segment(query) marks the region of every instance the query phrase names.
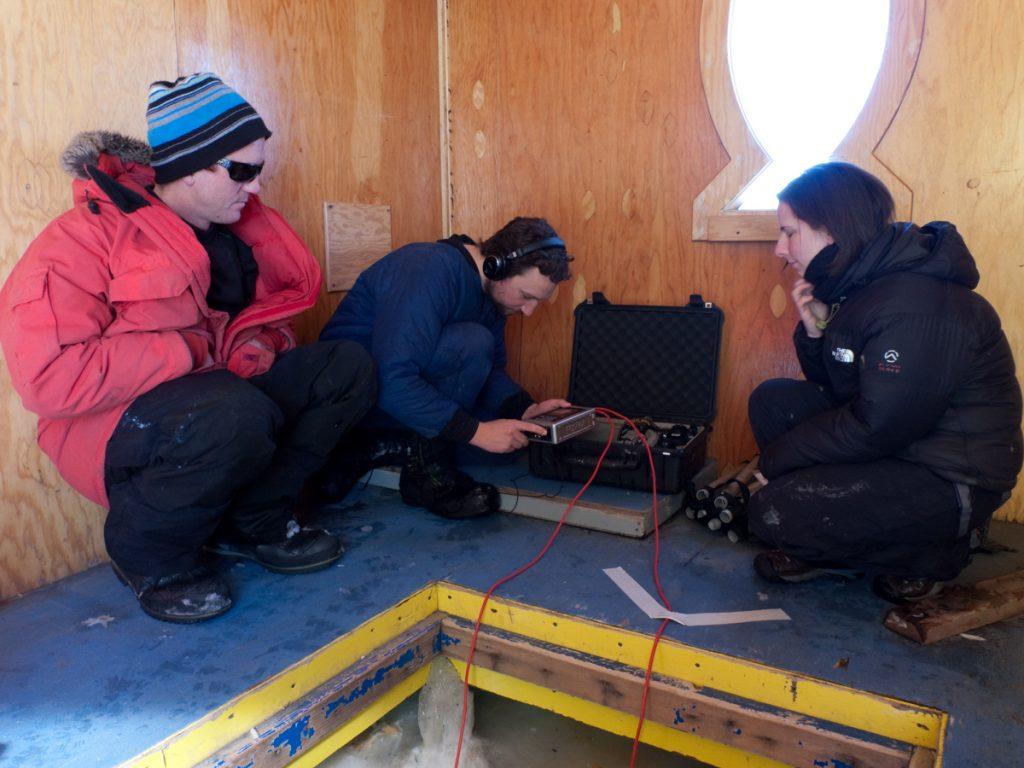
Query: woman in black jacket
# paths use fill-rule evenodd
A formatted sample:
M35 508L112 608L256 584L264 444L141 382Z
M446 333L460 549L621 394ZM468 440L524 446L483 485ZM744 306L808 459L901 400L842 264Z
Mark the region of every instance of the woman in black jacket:
M898 603L934 593L938 582L954 578L967 563L972 537L978 539L1015 484L1022 460L1021 395L1011 350L992 306L973 290L980 280L975 262L952 223L934 222L922 227L893 220L893 199L879 179L855 166L835 161L809 169L779 193L779 239L774 252L798 273L792 293L800 318L793 337L805 380L770 379L754 390L749 402L750 421L761 453L760 468L768 483L750 502L750 530L776 549L755 557L756 572L772 582L799 582L827 573L875 572L875 592Z

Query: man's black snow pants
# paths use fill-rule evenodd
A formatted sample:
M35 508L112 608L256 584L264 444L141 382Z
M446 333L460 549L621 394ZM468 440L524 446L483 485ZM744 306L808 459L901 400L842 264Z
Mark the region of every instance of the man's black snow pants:
M135 574L160 577L193 567L202 547L217 530L253 541L274 542L284 538L293 507L306 480L321 467L349 429L367 413L376 398L376 378L371 359L357 343L330 340L303 346L281 355L268 372L247 380L225 370L194 374L163 383L136 399L124 414L106 447L105 480L111 506L104 529L107 552L123 569Z

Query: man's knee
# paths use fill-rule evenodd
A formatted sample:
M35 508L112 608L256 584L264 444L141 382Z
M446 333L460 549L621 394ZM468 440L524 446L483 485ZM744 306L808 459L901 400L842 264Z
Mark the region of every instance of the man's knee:
M283 425L284 418L278 406L267 396L244 379L225 371L201 375L209 386L198 391L193 399L175 415L176 424L173 441L177 444L174 453L188 455L192 461L228 467L228 472L254 467L261 468L270 462L276 447L276 435Z
M440 335L438 344L433 356L424 373L425 378L437 385L448 380L458 380L460 390L464 388L473 388L473 382L481 386L492 368L495 349L495 340L493 334L485 327L477 323L464 322L451 324L444 327Z
M469 322L449 324L443 328L440 339L439 348L446 348L458 351L466 360L481 359L490 362L493 358L495 346L495 340L493 334L481 324Z
M367 409L375 402L377 391L376 369L371 356L359 343L346 340L332 340L317 343L325 347L327 359L316 386L339 397L355 402L364 402Z

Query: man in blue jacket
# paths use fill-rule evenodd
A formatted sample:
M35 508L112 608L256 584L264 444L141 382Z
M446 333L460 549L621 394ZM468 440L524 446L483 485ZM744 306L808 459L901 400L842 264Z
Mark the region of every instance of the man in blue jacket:
M504 318L519 313L529 316L570 274L565 245L545 219L518 217L479 245L463 234L434 243L414 243L393 251L362 273L321 334L321 340L346 339L356 341L370 352L378 368L379 390L378 406L363 423L379 435L381 430L398 431L407 450L399 484L403 501L447 517L471 517L498 510L499 494L491 484L478 483L455 467L454 447L464 443L491 453L506 453L526 447L529 433L544 434L543 428L524 420L569 404L560 398L537 402L505 372Z

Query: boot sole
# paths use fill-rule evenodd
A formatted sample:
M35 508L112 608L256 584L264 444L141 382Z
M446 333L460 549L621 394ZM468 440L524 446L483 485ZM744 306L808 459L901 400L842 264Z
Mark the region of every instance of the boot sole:
M282 566L269 563L258 558L255 554L238 550L207 545L204 549L208 552L219 556L237 559L244 559L252 561L269 571L282 574L300 574L313 572L324 569L341 559L344 549L313 563L304 564L300 566Z
M754 568L758 576L769 583L784 584L797 584L825 577L829 577L841 581L852 581L862 577L864 573L853 569L813 568L803 573L789 576L784 576L769 566L762 567L759 563L763 562L755 557Z
M229 601L228 605L221 609L210 613L193 616L186 616L175 614L169 614L156 611L145 605L117 564L111 559L112 569L117 579L134 594L141 610L152 618L169 623L178 624L194 624L203 622L224 614L233 607L233 601Z

